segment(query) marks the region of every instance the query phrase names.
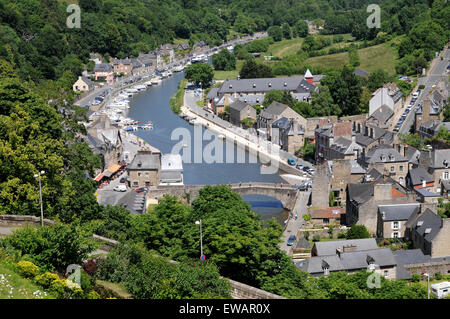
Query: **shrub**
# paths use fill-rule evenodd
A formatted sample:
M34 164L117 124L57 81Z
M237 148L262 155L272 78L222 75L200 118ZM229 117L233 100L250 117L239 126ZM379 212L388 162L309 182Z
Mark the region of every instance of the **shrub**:
M41 286L46 289L48 289L55 280L59 280L59 279L58 275L55 274L50 272L46 272L43 274L39 275L34 278L34 281Z
M320 237L321 238L319 234L317 234L313 236L313 241L315 242L320 241Z
M420 89L424 89L425 87L425 85L421 84L421 86L420 84L418 88Z
M436 272L434 278L437 280L441 280L442 278L442 276L440 272Z
M419 274L415 274L413 275L412 276L411 281L414 282L419 282L421 278Z
M95 291L93 290L89 292L86 296L87 299L101 299L100 295Z
M311 219L311 218L309 214L305 214L302 216L305 221L310 221Z
M24 277L27 278L33 278L39 274L39 267L38 267L34 264L33 263L28 261L22 260L23 261L19 261L16 265L16 268L19 274Z
M337 239L345 239L346 237L346 233L344 232L340 232L337 237L339 238Z

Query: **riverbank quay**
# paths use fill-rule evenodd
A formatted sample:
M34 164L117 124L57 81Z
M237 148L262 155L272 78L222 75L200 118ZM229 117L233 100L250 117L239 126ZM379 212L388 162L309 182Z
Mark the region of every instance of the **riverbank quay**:
M200 98L195 96L194 92L189 90L185 90L184 102L180 116L187 118L195 118L196 125L201 125L210 130L220 135L223 135L227 140L232 141L239 146L247 150L252 154L259 155L262 162L266 162L270 165L278 167L278 169L284 172L298 177L298 181L291 177L285 178L281 175L282 178L291 184L300 184L305 182L312 176L288 164L286 159L293 158L298 163L308 166L311 164L297 157L293 154L288 153L280 149L280 147L255 135L250 133L246 130L239 128L198 106L197 102ZM267 172L273 173L269 166Z

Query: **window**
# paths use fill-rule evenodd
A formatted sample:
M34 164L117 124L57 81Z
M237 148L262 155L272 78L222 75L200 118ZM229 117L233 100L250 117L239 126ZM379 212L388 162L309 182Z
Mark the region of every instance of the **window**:
M395 170L394 166L391 166L391 170L390 168L391 172L392 172L396 171Z
M399 166L399 171L402 172L403 172L403 166Z
M147 171L145 174L146 177L149 177L149 173Z
M384 276L385 278L389 278L389 271L388 270L384 270Z
M393 238L399 238L399 236L398 232L394 232L393 234Z
M392 225L392 229L396 230L399 229L399 222L398 221L394 221Z
M328 268L324 268L324 276L328 276L329 274L329 268L327 267Z
M142 173L138 173L138 177L141 177Z
M138 186L139 184L136 180L134 183L133 181L133 186Z
M445 180L449 179L449 172L444 172L444 178Z

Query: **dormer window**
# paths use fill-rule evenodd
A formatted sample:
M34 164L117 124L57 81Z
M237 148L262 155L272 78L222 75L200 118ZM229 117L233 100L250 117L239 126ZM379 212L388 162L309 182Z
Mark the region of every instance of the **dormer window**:
M253 84L253 88L256 88L256 84L254 82Z
M270 83L269 82L268 87L272 87L272 83Z
M287 87L287 83L285 81L284 83L284 87Z
M229 86L230 90L232 88L232 84L230 84Z

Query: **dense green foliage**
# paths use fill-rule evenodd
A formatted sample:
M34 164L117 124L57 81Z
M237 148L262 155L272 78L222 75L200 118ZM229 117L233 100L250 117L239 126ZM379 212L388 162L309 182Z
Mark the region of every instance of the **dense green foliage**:
M235 70L236 68L236 59L234 55L228 50L226 49L222 49L218 54L214 54L212 58L212 63L214 67L215 70L221 70L228 71Z
M349 239L353 239L370 238L370 234L365 225L358 225L354 224L356 225L352 225L350 229L347 231L346 238Z
M273 76L271 68L269 66L259 63L258 63L253 60L247 60L243 65L240 71L240 78L244 79L257 78L269 78Z
M209 64L205 63L196 63L189 65L185 70L185 78L190 81L196 84L197 85L201 83L202 87L205 88L209 87L214 76L214 72L212 67Z

